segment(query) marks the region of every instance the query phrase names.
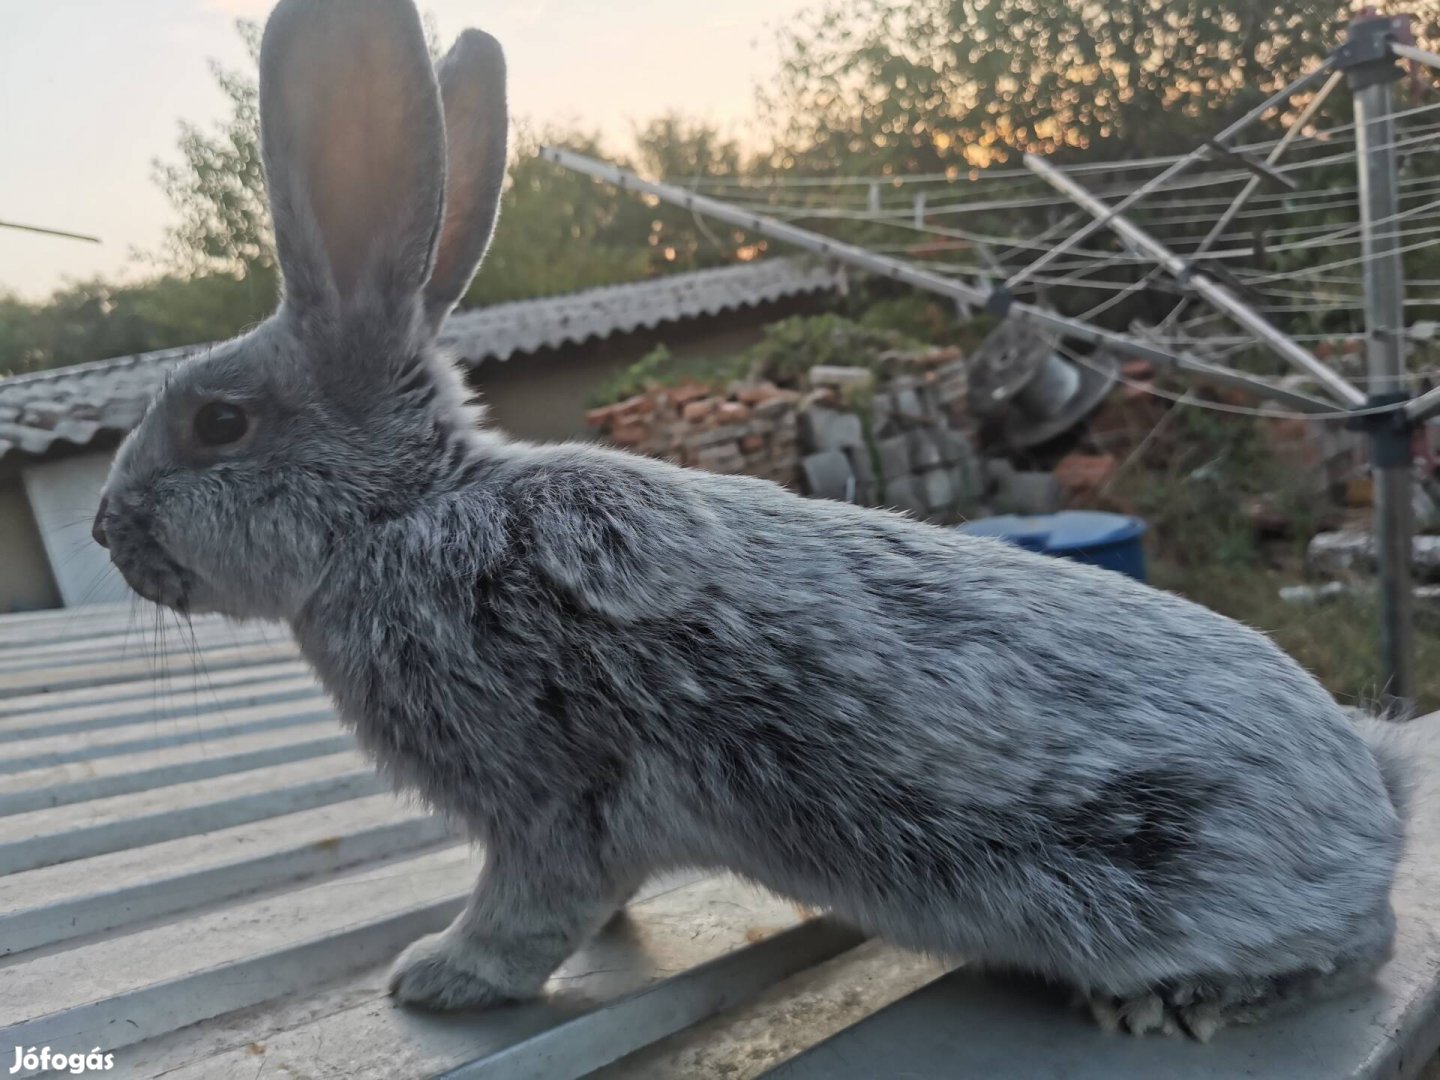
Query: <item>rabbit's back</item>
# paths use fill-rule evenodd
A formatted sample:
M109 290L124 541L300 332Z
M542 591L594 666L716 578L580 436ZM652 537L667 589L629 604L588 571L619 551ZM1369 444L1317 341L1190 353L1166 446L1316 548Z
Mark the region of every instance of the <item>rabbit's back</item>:
M437 801L492 826L555 800L587 807L610 858L726 866L815 905L834 907L900 941L1090 982L1142 986L1198 970L1318 963L1385 903L1401 834L1373 757L1325 690L1262 635L1186 601L1109 573L878 512L798 498L764 482L691 472L603 450L519 447L480 484L395 526L409 550L401 559L394 536L348 564L317 626L352 621L331 643L307 649L380 759ZM344 595L377 598L362 613Z

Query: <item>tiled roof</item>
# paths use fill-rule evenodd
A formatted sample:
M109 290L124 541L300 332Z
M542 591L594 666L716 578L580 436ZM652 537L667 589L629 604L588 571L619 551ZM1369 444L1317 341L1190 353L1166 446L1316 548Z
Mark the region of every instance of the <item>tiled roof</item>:
M843 270L798 259L783 258L671 276L559 296L459 312L447 322L440 343L468 365L555 348L755 306L797 296L844 289ZM42 456L57 443L84 446L101 432L122 433L134 425L166 373L181 360L209 346L196 345L101 361L0 380L0 459L12 453Z

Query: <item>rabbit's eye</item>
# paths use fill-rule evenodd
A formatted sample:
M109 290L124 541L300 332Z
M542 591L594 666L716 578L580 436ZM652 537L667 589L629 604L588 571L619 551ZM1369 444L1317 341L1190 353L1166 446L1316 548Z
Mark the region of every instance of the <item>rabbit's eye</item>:
M244 435L248 427L248 420L245 413L239 406L226 402L212 402L200 407L194 418L194 432L199 442L210 447L234 443Z

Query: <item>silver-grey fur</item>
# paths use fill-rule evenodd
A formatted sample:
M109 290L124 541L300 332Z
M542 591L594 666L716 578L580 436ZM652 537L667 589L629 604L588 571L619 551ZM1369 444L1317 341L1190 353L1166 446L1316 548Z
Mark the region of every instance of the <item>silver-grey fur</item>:
M447 180L441 99L410 0L284 0L270 21L261 57L263 140L286 295L274 319L178 371L119 453L97 529L137 592L178 609L284 619L366 749L395 782L466 822L488 855L470 907L445 933L418 942L397 961L392 989L404 1001L450 1008L527 996L652 873L679 866L727 868L807 904L832 910L899 943L1058 979L1089 996L1098 1015L1138 1031L1181 1023L1197 1036L1280 1003L1366 978L1388 953L1394 925L1388 897L1403 830L1377 756L1320 685L1262 635L1191 603L1112 574L872 510L799 498L765 481L700 473L600 448L513 443L481 427L431 337L484 253L504 166L503 60L492 39L470 31L445 63L452 152ZM208 447L194 433L196 408L218 399L244 408L249 427L236 442Z

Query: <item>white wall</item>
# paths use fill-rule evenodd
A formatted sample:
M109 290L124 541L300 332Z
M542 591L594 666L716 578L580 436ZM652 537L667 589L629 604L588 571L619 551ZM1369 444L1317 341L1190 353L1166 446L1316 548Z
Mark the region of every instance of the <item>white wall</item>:
M101 490L109 472L111 454L92 453L29 466L21 470L22 479L63 604L68 607L125 601L134 595L111 564L108 552L93 541L91 529Z

